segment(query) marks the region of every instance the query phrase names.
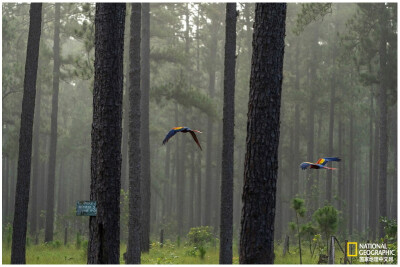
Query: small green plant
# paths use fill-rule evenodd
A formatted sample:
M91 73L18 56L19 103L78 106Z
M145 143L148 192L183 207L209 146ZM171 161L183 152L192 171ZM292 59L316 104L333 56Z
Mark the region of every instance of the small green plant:
M393 250L395 251L394 255L394 259L393 264L397 264L397 221L396 219L392 219L392 220L385 217L380 217L380 222L384 224L385 236L385 237L381 239L382 244L386 240L388 243L388 249Z
M30 247L31 243L31 239L28 235L26 238L26 247Z
M314 245L314 250L312 249L313 239L317 233L317 229L313 226L311 222L309 222L301 226L300 232L303 237L309 241L309 247L311 255L313 258L315 247Z
M333 206L329 205L328 205L321 208L316 211L315 212L313 216L316 221L318 224L320 231L325 235L327 248L327 255L328 253L328 244L329 236L335 233L338 225L338 212Z
M201 227L197 227L191 228L187 236L188 240L188 244L193 245L197 247L204 246L209 243L213 243L214 239L212 232L213 228L208 226L199 226Z
M6 227L6 244L7 248L11 248L12 236L12 226L9 222Z
M199 248L195 247L193 248L192 248L186 251L185 254L187 256L196 257L196 253L198 249Z
M57 249L61 247L61 242L58 240L54 240L52 241L47 242L46 241L45 246L50 248Z
M81 248L82 242L82 238L80 233L78 232L77 231L76 238L76 248L79 249Z
M82 243L82 257L85 259L87 259L88 247L88 240L84 240Z
M206 253L206 249L202 246L201 245L198 249L200 254L199 255L201 259L204 259Z
M304 217L306 210L305 206L304 205L304 200L299 198L294 198L292 201L292 207L295 211L296 215L296 221L298 238L300 257L300 264L302 264L302 260L301 241L301 235L299 227L299 218L297 217Z

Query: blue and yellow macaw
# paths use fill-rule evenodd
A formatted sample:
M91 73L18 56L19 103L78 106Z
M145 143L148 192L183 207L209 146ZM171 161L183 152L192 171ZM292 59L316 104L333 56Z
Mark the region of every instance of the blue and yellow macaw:
M318 169L322 168L327 169L334 170L337 168L333 168L327 167L325 166L327 162L332 161L341 161L341 159L337 157L324 157L326 158L321 158L315 163L308 162L304 162L300 164L300 168L304 170L310 167L310 169Z
M195 132L199 133L203 133L202 132L197 130L193 130L187 127L173 127L168 133L164 139L162 143L163 145L168 142L169 139L177 133L180 132L185 133L189 132L192 136L194 140L201 150L203 150L202 149L195 133Z

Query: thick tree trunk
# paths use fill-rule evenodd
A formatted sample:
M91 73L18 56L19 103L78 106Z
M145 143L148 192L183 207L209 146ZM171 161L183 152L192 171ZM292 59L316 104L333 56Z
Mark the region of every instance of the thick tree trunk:
M247 131L247 149L246 153L243 198L240 245L240 264L272 264L274 260L274 225L276 197L276 185L278 166L279 127L284 47L286 4L276 4L265 3L256 5L253 41L253 52L250 85L250 92Z
M141 101L140 78L140 61L141 27L141 3L131 3L130 37L129 56L130 60L129 83L129 96L130 100L129 113L129 185L129 233L126 262L128 264L140 264L141 260L141 251L140 247L141 233L141 173L141 151L140 142L141 120L141 113L140 109Z
M151 183L150 168L150 152L149 129L149 102L150 80L150 4L145 2L142 6L142 27L141 64L142 71L141 72L141 88L142 93L141 102L141 130L142 172L142 182L141 186L142 196L142 219L141 230L142 234L141 245L141 251L148 252L150 248L150 208L151 192L150 187Z
M91 186L90 201L97 201L97 216L90 217L89 225L88 264L119 264L120 248L120 211L121 165L122 111L124 28L125 22L125 4L111 4L97 3L96 7L95 24L95 70L93 100L92 145L91 166Z
M25 264L26 241L27 223L30 183L32 144L32 135L35 105L36 85L40 39L41 31L42 3L32 3L30 7L30 21L27 46L27 50L25 67L24 88L22 103L21 121L19 141L18 168L16 189L12 239L11 264Z
M45 242L49 242L53 240L54 216L54 208L55 200L54 196L55 186L56 153L57 147L57 132L58 102L59 86L60 64L60 3L55 3L55 17L54 36L53 57L54 61L53 70L53 90L52 101L51 124L50 146L49 157L49 161L48 182L47 186L46 219L45 238Z
M236 3L226 3L226 32L225 51L224 74L224 96L223 119L223 137L222 160L221 196L220 223L220 247L219 264L232 264L232 250L233 228L233 174L234 152L234 114L235 110L234 106L235 86L235 68L236 46L236 22L237 18L236 7Z

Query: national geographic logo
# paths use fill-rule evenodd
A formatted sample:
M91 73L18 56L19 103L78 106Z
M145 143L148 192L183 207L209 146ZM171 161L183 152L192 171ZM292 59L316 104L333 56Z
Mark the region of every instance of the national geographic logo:
M347 245L347 257L357 257L357 242L348 242ZM352 248L354 249L351 249Z
M386 243L362 243L358 244L357 242L347 242L347 257L359 257L359 262L374 262L378 263L387 262L393 262L393 258L395 255L395 250L389 249Z

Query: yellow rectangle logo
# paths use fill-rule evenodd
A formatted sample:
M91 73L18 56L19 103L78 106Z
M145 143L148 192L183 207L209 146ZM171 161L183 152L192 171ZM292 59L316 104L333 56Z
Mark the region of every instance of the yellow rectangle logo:
M357 257L357 242L347 242L347 256L350 257ZM356 254L350 254L350 245L354 245L355 247L355 251L354 253Z

